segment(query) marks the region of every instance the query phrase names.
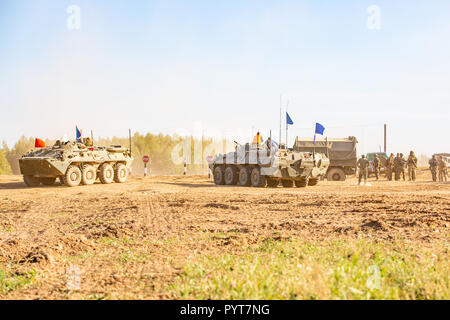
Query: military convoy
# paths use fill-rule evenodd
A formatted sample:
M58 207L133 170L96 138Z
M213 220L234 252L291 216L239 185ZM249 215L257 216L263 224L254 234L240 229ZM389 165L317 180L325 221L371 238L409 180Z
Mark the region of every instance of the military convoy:
M316 185L326 174L329 164L329 160L326 154L321 153L301 152L294 151L293 149L277 149L274 144L268 143L254 143L242 145L236 143L235 151L224 154L220 154L215 156L209 165L214 177L214 181L216 185L234 185L260 187L277 187L281 183L283 187L303 187Z
M81 184L86 185L94 184L98 177L101 183L108 184L113 182L122 183L126 181L128 177L130 167L133 160L130 149L119 146L101 147L94 147L81 143L72 141L63 143L58 140L53 146L38 149L27 153L19 160L20 170L26 185L30 187L35 187L41 184L48 185L53 185L58 177L63 184L72 187L77 186Z

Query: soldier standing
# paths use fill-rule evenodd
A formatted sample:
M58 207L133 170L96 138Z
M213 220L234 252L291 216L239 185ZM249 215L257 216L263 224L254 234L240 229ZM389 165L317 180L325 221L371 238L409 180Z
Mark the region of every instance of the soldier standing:
M375 172L376 180L380 179L379 178L380 166L381 165L380 158L379 160L378 155L375 154L373 162L374 174Z
M362 178L364 177L364 181L365 185L367 183L367 179L368 173L369 162L365 157L365 155L362 155L360 159L358 160L357 165L359 169L359 174L358 183L360 186Z
M447 169L447 165L445 161L444 161L442 156L440 156L439 159L438 164L439 182L446 182L447 180L447 175L446 173Z
M409 181L415 181L416 179L416 170L418 161L413 151L410 151L410 154L408 158L407 163L408 171Z
M446 182L448 179L448 167L447 163L445 163L444 170L444 176Z
M449 164L445 163L444 170L444 175L446 182L448 179L448 165Z
M429 159L429 164L432 175L432 179L435 183L437 180L437 168L439 164L438 160L436 158L434 154L430 160Z
M391 181L392 181L392 174L394 162L394 155L395 154L391 153L389 158L387 159L386 164L386 175L388 180Z
M407 162L405 158L404 157L403 153L400 153L399 163L400 167L400 175L403 179L403 181L406 181L405 176L405 167Z
M397 154L393 161L394 171L395 177L395 181L399 181L400 180L401 162L400 155L398 152Z

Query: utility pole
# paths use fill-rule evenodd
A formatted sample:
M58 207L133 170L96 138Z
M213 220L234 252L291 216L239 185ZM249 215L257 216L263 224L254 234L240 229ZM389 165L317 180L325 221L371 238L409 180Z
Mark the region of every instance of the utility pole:
M387 124L384 124L384 153L388 152L387 151Z

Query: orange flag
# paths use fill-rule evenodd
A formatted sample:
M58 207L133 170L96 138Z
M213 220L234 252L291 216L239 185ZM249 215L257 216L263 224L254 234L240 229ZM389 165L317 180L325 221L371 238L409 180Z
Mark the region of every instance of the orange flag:
M46 146L45 142L42 140L38 138L36 138L35 141L35 148L45 148Z

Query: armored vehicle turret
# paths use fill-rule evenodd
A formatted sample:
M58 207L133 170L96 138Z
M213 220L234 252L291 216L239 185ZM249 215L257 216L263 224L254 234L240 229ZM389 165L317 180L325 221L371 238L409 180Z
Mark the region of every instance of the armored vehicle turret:
M277 149L275 145L267 142L263 143L248 143L244 145L240 145L236 143L235 151L224 154L216 155L209 165L214 177L214 182L218 185L235 185L259 187L277 187L280 183L285 187L303 187L316 185L320 179L324 177L327 171L329 164L329 159L325 154L312 152L298 152L291 149Z
M58 177L63 184L72 187L82 184L89 185L94 183L98 177L103 184L108 184L113 182L122 183L126 181L128 177L129 171L133 158L129 149L120 146L98 147L86 146L85 144L76 142L68 142L62 143L58 140L53 146L42 148L29 152L19 159L20 171L23 176L25 184L30 187L39 186L41 183L45 185L53 185Z

